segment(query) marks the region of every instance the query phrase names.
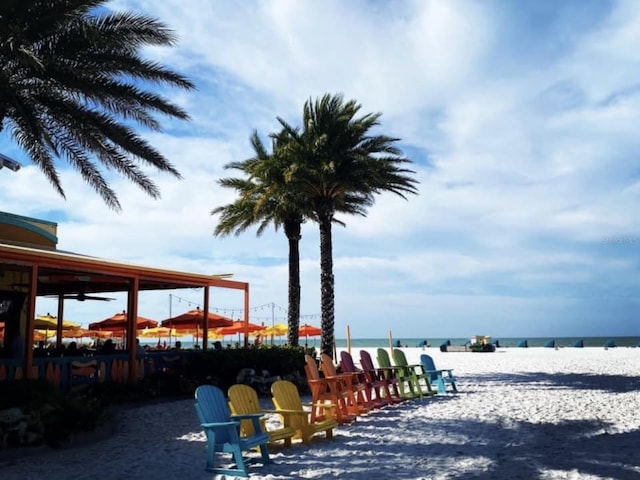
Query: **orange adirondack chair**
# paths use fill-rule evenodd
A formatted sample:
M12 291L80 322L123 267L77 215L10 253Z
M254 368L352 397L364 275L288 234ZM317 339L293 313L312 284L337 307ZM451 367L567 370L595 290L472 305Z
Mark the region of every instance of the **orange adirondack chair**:
M327 378L337 377L342 381L343 387L348 393L347 398L351 400L348 405L351 411L357 415L362 415L368 413L372 408L371 404L367 398L365 385L359 382L357 373L352 373L346 372L342 373L338 373L332 358L328 355L323 353L321 356L321 368L323 375Z
M356 419L357 413L354 409L355 401L351 392L344 388L344 381L337 376L329 377L325 376L321 378L315 359L307 354L305 357L305 371L312 395L312 400L311 421L315 422L317 419L325 417L325 409L319 406L325 402L336 406L332 411L332 415L339 424L351 423Z

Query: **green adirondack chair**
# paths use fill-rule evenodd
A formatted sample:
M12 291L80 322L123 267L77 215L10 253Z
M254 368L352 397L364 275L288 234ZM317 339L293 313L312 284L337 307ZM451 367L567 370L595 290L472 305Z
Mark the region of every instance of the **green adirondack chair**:
M382 348L377 348L377 361L380 369L383 371L386 378L391 379L397 383L398 390L401 398L406 399L411 399L416 398L419 396L415 389L410 385L406 375L403 375L403 369L397 366L392 364L389 355L386 350Z
M414 395L421 398L424 396L433 396L436 392L431 387L428 374L424 370L422 364L408 364L405 354L401 349L394 348L392 353L393 355L394 363L399 369L399 378L405 383L409 390Z

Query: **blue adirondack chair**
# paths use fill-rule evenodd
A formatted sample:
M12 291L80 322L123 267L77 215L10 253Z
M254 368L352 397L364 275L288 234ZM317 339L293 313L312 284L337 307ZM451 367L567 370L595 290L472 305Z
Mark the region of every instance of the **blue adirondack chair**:
M227 401L223 392L217 386L203 385L197 388L195 394L195 409L207 437L208 444L206 466L206 471L221 475L233 475L243 477L249 477L242 454L243 451L259 447L263 464L271 463L266 445L269 440L269 436L263 432L260 426L260 420L261 414L255 414L231 415ZM254 431L260 433L240 438L240 421L244 419L251 419L254 423ZM221 452L232 453L236 468L222 467L216 455Z
M429 375L429 380L431 384L436 386L438 393L447 393L446 385L450 385L453 392L457 392L456 379L453 374L451 369L436 369L434 362L431 356L422 353L420 360L425 372Z

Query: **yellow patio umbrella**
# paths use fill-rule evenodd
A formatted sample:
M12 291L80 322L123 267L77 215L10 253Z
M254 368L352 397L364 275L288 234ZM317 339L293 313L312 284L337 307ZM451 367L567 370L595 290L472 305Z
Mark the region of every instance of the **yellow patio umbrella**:
M274 343L274 337L278 336L279 337L286 335L288 332L288 325L282 323L278 323L269 327L265 327L260 333L266 337L270 337L270 342L272 346Z
M138 336L144 338L153 338L157 337L159 338L173 336L178 336L179 332L174 328L171 329L166 327L155 327L151 328L147 328L138 330Z
M268 336L268 335L281 336L288 334L288 325L281 323L279 323L269 327L265 327L260 333L263 335Z
M35 317L34 328L40 330L50 330L57 331L58 320L56 316L51 315L48 313L45 315L39 315ZM62 330L76 329L81 327L81 324L72 322L71 321L63 320L62 325Z

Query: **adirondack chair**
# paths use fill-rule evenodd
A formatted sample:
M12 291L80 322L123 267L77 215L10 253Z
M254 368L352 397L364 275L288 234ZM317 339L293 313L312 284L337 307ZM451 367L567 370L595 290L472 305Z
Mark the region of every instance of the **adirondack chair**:
M379 408L389 403L387 399L381 396L381 389L382 385L378 383L365 373L363 369L357 369L350 353L346 351L342 351L340 355L341 359L340 363L342 371L357 376L358 382L364 386L367 399L372 408Z
M325 417L325 410L322 406L323 402L336 407L329 410L339 424L351 423L356 419L357 415L356 403L352 392L345 388L343 379L336 376L330 377L321 377L315 359L309 355L305 355L305 371L312 395L311 421L313 422Z
M326 439L333 439L333 429L337 427L338 423L333 417L330 410L337 405L330 405L323 403L322 408L326 416L321 418L311 419L311 412L304 409L298 390L294 384L285 380L277 380L271 385L272 399L275 407L275 411L282 415L284 424L286 428L293 428L296 432L295 438L300 438L305 444L309 443L314 435L325 431Z
M423 353L420 357L425 373L429 376L430 385L436 385L438 393L443 394L447 392L446 385L450 385L452 391L457 393L456 379L453 374L451 369L436 369L435 364L431 356Z
M261 414L260 423L261 431L266 433L269 437L269 442L273 443L283 439L286 446L290 446L292 437L296 434L296 429L291 427L285 427L269 430L267 430L264 415L268 413L278 413L273 410L265 410L261 408L256 390L250 386L242 384L237 384L230 387L228 391L229 402L229 406L233 415L251 414ZM240 429L241 437L253 436L256 432L253 422L249 419L241 419Z
M408 379L403 373L403 369L396 365L392 365L389 355L386 350L382 348L377 348L377 359L379 367L383 370L387 378L393 378L397 383L399 395L404 399L413 399L419 396Z
M241 452L258 447L260 451L263 465L270 463L269 453L267 449L268 435L260 430L260 414L242 415L236 415L232 417L224 394L219 388L209 385L202 385L197 388L195 394L195 409L207 437L208 445L205 471L220 475L233 475L243 477L249 477L246 466ZM240 437L240 420L250 418L254 423L254 430L259 433L245 437ZM222 452L232 453L235 463L235 468L221 466L216 454Z
M350 406L353 412L357 415L363 415L368 413L373 407L367 396L366 385L359 380L359 376L357 372L346 372L338 373L332 358L328 355L323 353L321 356L321 369L325 378L337 377L341 379L346 390L353 393L347 397L352 401Z
M435 393L431 388L429 380L429 375L425 373L422 364L408 364L405 354L401 349L394 348L392 353L393 355L395 365L399 367L399 378L401 382L405 382L411 392L419 397L436 395Z
M383 369L377 369L374 365L369 352L365 350L360 350L360 363L367 383L371 385L377 397L387 404L399 403L404 401L399 392L398 387L398 382L396 378L392 376L386 377Z

